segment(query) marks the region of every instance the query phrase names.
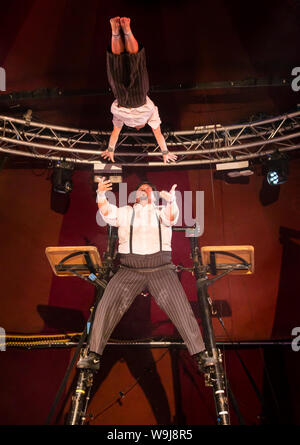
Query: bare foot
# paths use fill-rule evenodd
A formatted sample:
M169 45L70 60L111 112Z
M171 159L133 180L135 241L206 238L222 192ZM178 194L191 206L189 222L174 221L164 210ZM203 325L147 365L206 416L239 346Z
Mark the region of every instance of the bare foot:
M115 34L119 34L120 32L120 17L113 17L115 18L110 19L111 29L112 27L112 33Z
M129 34L131 32L130 23L130 18L124 17L123 16L120 20L120 23L122 27L124 34Z

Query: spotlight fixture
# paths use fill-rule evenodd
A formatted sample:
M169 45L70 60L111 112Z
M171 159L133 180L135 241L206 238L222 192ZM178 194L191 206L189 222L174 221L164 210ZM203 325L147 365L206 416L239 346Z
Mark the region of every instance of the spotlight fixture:
M278 153L274 153L264 165L264 173L266 176L268 184L272 186L276 186L284 183L287 181L289 172L288 159L286 155Z
M52 180L52 187L53 191L62 194L68 194L72 191L73 187L72 179L74 167L72 163L64 161L57 161L57 162L53 169Z

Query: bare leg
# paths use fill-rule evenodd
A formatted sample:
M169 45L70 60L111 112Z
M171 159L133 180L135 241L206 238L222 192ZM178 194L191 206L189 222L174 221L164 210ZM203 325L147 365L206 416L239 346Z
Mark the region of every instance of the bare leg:
M138 43L133 34L130 27L130 18L124 17L120 18L120 23L122 27L124 35L125 41L125 48L128 53L134 54L138 52L139 48Z
M124 43L121 36L120 31L120 26L121 28L120 21L120 17L115 17L111 19L110 18L110 22L112 30L111 47L113 55L114 54L118 54L118 55L124 52Z

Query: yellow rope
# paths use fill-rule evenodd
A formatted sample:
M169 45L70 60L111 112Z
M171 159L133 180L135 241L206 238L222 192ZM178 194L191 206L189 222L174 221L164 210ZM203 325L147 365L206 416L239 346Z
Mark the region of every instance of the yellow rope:
M0 335L0 343L4 343L6 347L12 346L27 347L40 345L51 344L58 344L67 343L72 341L73 337L79 336L83 333L70 333L66 334L50 334L28 335L24 335L20 334L14 335L9 334L7 335Z
M24 339L29 339L52 338L66 338L80 335L83 333L70 333L66 334L49 334L25 335L20 334L16 335L8 334L6 336L2 335L0 335L0 338L3 337L7 339L13 339L17 338Z
M0 334L0 345L4 345L8 347L30 347L34 346L43 345L67 344L71 342L75 337L79 337L83 334L80 332L75 333L59 334L5 334L7 335ZM114 339L110 339L111 344L112 342L128 344L133 343L137 344L144 341L154 340L150 338L145 339L137 339L133 341L124 340L120 339L116 340Z

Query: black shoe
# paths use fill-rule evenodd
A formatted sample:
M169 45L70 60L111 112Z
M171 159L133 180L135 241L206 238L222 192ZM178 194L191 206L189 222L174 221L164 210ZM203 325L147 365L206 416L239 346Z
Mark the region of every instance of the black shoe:
M199 372L203 373L207 372L207 368L211 367L209 366L214 366L217 362L218 361L217 358L216 358L209 356L207 351L205 350L194 355L195 360L196 359L198 366Z
M89 369L93 371L99 371L100 367L100 360L101 356L99 354L92 352L91 352L85 357L80 358L80 359L77 364L77 368L82 369Z

